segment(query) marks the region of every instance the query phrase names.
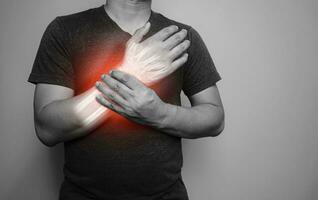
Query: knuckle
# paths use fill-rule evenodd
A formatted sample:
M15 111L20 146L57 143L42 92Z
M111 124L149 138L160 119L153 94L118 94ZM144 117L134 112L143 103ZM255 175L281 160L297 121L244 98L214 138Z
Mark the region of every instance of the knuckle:
M117 84L114 84L114 90L117 91L121 88L120 87L119 84L115 83Z
M178 33L175 37L175 40L179 41L182 40L182 36L179 34Z
M183 36L186 36L187 34L187 30L186 29L182 29L181 32Z
M101 103L106 106L108 105L108 103L106 99L105 98L104 96L101 100L100 98Z
M164 43L161 43L156 46L159 47L162 49L166 49L167 48L168 50L168 45Z
M147 89L148 90L144 90L144 94L147 96L152 96L153 94L153 90Z
M143 102L143 105L147 106L148 105L153 105L155 100L152 98L150 98L146 100Z
M126 98L129 102L133 102L131 101L134 100L136 98L134 94L135 93L130 92L126 93L128 94Z
M188 44L185 42L184 42L180 44L178 48L179 48L180 51L183 51L187 49L188 48Z
M177 34L179 39L184 39L186 35L186 30L182 29L184 30L181 31Z
M142 105L141 107L141 103L138 103L136 102L132 104L131 109L133 112L139 113L139 110L140 112Z
M105 93L106 97L107 99L107 97L112 98L116 95L115 94L112 90L108 89L105 89Z
M116 95L112 92L109 92L108 95L112 100L115 96Z
M126 106L125 109L128 114L134 113L133 112L134 110L129 106Z
M149 91L147 90L149 89L142 89L141 92L142 95L147 95Z
M174 25L170 25L172 26L169 26L163 29L163 33L165 34L169 34L174 31L176 30L176 26Z
M137 112L141 110L144 104L142 103L144 102L139 102L139 103L135 105L135 111L137 111Z
M171 31L171 29L167 28L165 28L162 33L164 35L168 35Z
M130 77L126 74L122 74L121 79L121 81L125 82L124 83L128 81Z

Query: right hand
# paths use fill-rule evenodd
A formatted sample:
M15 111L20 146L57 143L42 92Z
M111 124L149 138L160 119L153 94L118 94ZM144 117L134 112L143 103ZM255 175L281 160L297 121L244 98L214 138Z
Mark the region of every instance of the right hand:
M184 52L190 47L190 41L185 39L188 32L184 29L178 32L177 33L178 27L174 25L166 27L147 39L141 42L143 36L147 34L150 28L150 24L149 21L146 25L136 31L130 40L126 43L126 49L122 65L118 69L133 75L147 85L156 82L172 73L185 63L188 58L188 54Z

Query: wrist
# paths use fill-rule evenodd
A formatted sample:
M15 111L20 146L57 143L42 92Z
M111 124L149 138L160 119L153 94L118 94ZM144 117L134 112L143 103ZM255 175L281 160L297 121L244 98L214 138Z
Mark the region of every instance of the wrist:
M169 127L169 124L173 123L173 122L175 119L176 113L177 115L178 106L167 103L164 103L163 108L161 110L163 111L161 120L159 121L158 128L162 130L163 130Z

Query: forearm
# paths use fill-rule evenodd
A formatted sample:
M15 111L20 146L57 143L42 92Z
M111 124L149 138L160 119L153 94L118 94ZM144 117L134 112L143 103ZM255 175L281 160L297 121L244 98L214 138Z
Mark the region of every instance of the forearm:
M85 92L79 95L67 99L55 101L43 107L38 114L36 118L36 127L37 133L42 142L50 146L54 145L58 143L67 141L75 139L86 135L103 122L104 122L108 115L108 109L98 103L95 99L96 94L98 93L94 86L92 88Z
M166 104L165 112L165 116L161 122L158 122L157 128L166 133L175 136L189 139L193 139L210 136L214 137L221 133L224 127L224 113L222 107L209 104L204 104L198 105L191 107L184 107L170 104Z

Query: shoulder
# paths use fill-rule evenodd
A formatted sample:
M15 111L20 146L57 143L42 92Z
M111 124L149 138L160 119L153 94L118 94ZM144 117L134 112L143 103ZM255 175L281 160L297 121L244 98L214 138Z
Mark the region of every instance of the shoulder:
M152 11L154 15L154 17L158 23L162 24L171 25L175 25L179 26L183 28L190 29L191 27L191 26L182 22L177 21L172 19L169 17L158 12Z
M94 20L99 9L99 7L95 7L97 8L92 8L74 13L69 14L65 15L61 15L56 17L51 22L51 23L60 25L62 27L69 30L76 29L87 25L90 21Z
M172 19L158 12L152 11L154 16L155 21L156 19L156 24L163 26L176 25L180 28L188 30L192 29L193 28L189 25Z
M57 16L50 21L46 27L46 29L44 35L45 38L54 38L69 44L73 41L75 36L80 35L87 32L87 30L91 30L94 25L95 20L96 22L96 17L100 17L99 13L101 8L102 7L95 7L97 8L92 8L78 12L65 15L61 15Z
M166 26L173 25L177 25L181 31L181 29L186 29L188 32L187 39L194 43L197 42L198 39L201 40L200 34L198 32L193 26L180 21L174 20L158 12L154 12L153 10L155 21L156 19L156 24L154 24L160 27L156 27L157 29L158 30Z

